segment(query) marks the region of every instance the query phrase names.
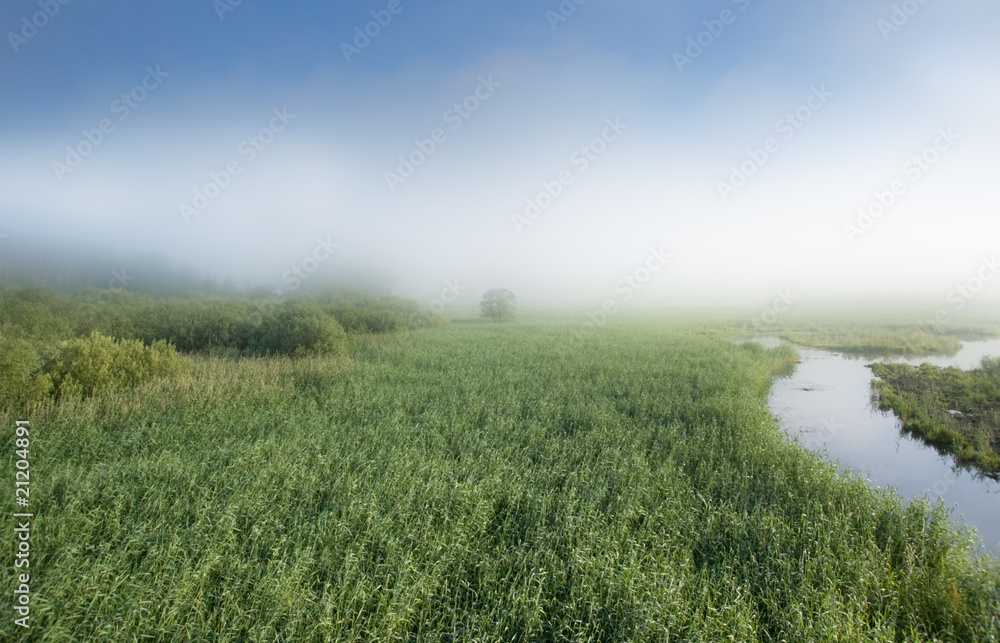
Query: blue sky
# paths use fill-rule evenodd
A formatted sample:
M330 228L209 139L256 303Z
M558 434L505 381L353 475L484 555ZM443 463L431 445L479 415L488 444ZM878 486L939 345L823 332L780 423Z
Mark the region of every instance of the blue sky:
M217 274L270 284L313 249L317 236L336 236L344 260L363 258L391 267L400 292L427 301L451 278L467 284L468 305L486 288L506 284L530 303L600 303L623 275L642 265L650 247L666 246L673 259L635 299L636 305L768 302L778 288L793 288L807 302L906 293L939 302L996 248L999 199L994 189L1000 94L1000 5L985 0L807 3L731 0L697 3L586 0L556 23L560 2L263 2L247 0L225 12L209 0L148 3L16 0L0 7L0 142L0 234L71 237L82 243L113 243L124 251L157 251ZM438 130L442 140L403 183L386 180ZM869 210L898 180L904 183L885 214L859 229L858 208ZM68 172L68 155L104 120L110 131ZM527 224L525 211L562 175L573 179ZM347 61L342 46L367 27L374 36ZM626 127L613 141L599 141L610 119ZM145 83L148 87L126 112L120 99ZM215 182L219 192L202 211L195 202ZM906 170L914 155L934 158L919 173ZM726 191L741 166L753 171L744 184ZM253 154L254 138L274 123L280 125ZM595 157L585 168L572 159L583 146ZM475 105L455 129L455 104ZM394 7L389 23L376 29L371 21ZM240 173L217 180L233 162ZM274 112L293 115L278 124ZM981 297L1000 294L999 283Z

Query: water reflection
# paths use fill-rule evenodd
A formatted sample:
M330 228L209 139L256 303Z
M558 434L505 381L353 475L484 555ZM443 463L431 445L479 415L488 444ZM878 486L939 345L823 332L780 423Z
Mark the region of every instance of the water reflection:
M796 347L802 359L790 377L777 378L773 383L769 403L771 410L781 421L783 427L808 447L826 454L844 470L849 470L864 477L874 487L894 487L906 498L929 496L933 502L940 498L952 510L955 519L976 527L988 550L1000 554L1000 483L954 465L950 456L943 456L922 442L903 434L899 420L892 414L879 411L871 402L870 384L873 373L865 366L871 361L819 349ZM984 355L1000 355L1000 339L966 343L954 356L896 360L918 365L924 361L941 366L976 367ZM755 339L766 346L775 346L781 341L774 337Z

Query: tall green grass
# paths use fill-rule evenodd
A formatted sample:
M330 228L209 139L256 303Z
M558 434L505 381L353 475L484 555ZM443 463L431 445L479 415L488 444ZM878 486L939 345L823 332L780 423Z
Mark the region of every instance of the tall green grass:
M782 332L782 337L794 343L806 346L857 353L865 355L895 355L908 356L942 354L950 355L956 353L961 347L961 343L956 335L931 332L916 326L885 326L866 324L860 324L815 330L792 330Z
M903 430L920 438L934 446L941 452L953 456L959 465L970 467L994 479L1000 479L1000 358L983 358L980 368L967 371L952 367L941 368L926 363L914 368L906 364L878 363L869 365L877 379L871 382L873 399L883 411L892 410L903 422Z
M876 492L783 437L765 402L771 374L792 356L787 348L772 350L688 336L655 323L610 325L573 350L566 350L568 325L459 325L359 343L351 364L321 358L195 359L187 374L134 389L40 406L32 412L33 602L31 635L13 630L8 590L0 604L0 633L27 640L428 641L996 641L999 632L1000 572L994 559L974 557L974 533L952 531L945 509ZM6 430L1 441L7 479L13 480L13 442ZM0 559L12 561L13 538L2 537ZM11 588L13 566L2 564L0 584Z

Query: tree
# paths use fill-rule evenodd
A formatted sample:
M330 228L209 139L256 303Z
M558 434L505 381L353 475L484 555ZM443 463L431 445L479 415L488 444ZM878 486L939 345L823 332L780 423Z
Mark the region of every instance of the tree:
M516 299L514 294L509 290L502 288L488 290L483 297L480 304L482 316L498 322L512 320L516 311Z

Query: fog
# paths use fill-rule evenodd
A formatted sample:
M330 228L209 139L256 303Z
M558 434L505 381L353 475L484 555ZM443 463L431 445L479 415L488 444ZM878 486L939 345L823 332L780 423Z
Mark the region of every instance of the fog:
M362 273L385 275L394 292L427 303L450 284L460 284L456 305L473 306L488 287L507 286L526 305L590 306L621 295L621 282L636 279L628 306L757 306L789 291L801 302L918 300L940 307L971 281L975 303L1000 301L1000 222L996 181L1000 96L1000 5L982 0L825 3L821 6L747 0L694 3L627 1L472 2L258 3L220 0L149 5L120 2L8 2L0 10L5 41L0 47L0 261L21 261L26 253L86 253L115 258L107 270L136 270L120 263L151 254L217 279L290 290L289 272L325 281Z

